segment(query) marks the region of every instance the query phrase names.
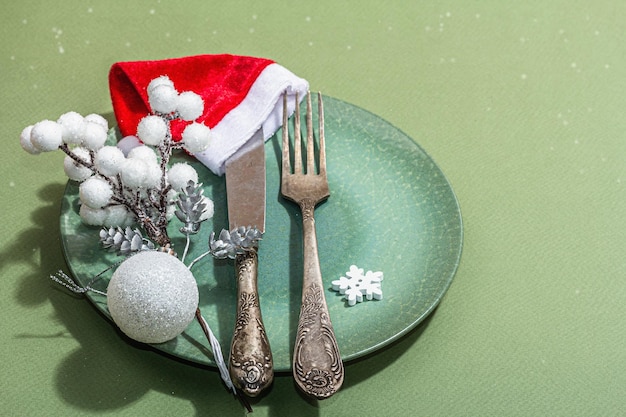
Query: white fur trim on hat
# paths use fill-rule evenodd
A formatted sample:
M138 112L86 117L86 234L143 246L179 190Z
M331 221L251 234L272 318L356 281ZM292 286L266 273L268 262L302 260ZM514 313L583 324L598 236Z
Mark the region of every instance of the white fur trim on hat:
M247 142L259 128L263 128L265 141L273 136L282 124L283 103L282 98L283 93L288 93L288 114L291 115L295 109L295 102L294 97L297 92L301 100L308 90L309 85L307 81L297 76L279 64L274 63L267 66L260 74L254 82L245 98L227 114L223 118L217 125L212 128L212 140L210 146L204 151L193 155L217 175L222 175L224 171L224 165L228 158Z

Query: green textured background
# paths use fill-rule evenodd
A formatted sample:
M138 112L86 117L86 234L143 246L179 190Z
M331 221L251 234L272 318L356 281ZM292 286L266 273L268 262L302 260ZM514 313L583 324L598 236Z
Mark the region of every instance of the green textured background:
M383 117L415 139L443 169L459 198L464 217L465 237L463 258L455 280L436 312L413 332L386 350L347 366L345 386L339 394L320 404L299 397L289 377L278 377L271 392L253 403L258 416L405 416L559 416L622 415L626 409L626 307L626 215L626 69L626 3L615 1L550 1L330 2L243 2L94 1L14 2L4 5L0 20L0 130L5 146L0 157L0 187L3 202L0 265L3 286L0 292L1 414L21 416L167 416L242 415L242 408L223 390L216 372L180 363L125 342L86 300L69 297L46 279L47 274L66 267L60 247L58 218L65 181L59 153L31 157L20 149L17 137L25 125L69 111L111 113L106 72L115 61L164 58L204 53L230 53L270 57L311 82L312 88L359 106Z

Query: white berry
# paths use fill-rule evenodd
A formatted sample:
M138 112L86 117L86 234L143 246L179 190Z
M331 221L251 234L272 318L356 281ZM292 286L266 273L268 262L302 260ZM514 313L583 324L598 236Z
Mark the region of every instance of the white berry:
M119 173L125 160L123 152L118 148L114 146L105 146L99 149L95 155L94 163L97 170L102 174L108 176L114 176Z
M166 123L160 116L150 115L143 118L139 123L137 129L137 137L143 142L148 145L157 146L165 140L168 128Z
M35 148L41 152L46 152L55 150L59 148L63 142L62 138L63 128L56 122L48 120L43 120L34 125L31 131L31 142L34 148Z
M174 84L173 83L169 77L165 75L163 75L152 80L149 84L147 88L147 92L150 96L151 95L155 88L159 86L164 85L174 88Z
M128 211L123 205L112 205L105 208L106 216L102 224L109 227L125 227L130 225L134 222L135 218L133 214Z
M205 205L205 209L200 218L202 220L207 220L213 217L214 213L214 204L212 200L205 196L202 196L202 201Z
M182 134L183 147L189 152L193 154L203 151L209 146L211 135L210 129L204 124L194 122L186 126Z
M105 118L98 114L93 113L95 114L90 114L84 117L84 121L88 123L94 123L98 125L106 132L108 131L108 122Z
M139 146L135 147L128 152L127 157L128 158L140 159L147 163L157 163L157 156L155 152L151 147L144 145Z
M64 160L64 171L67 176L72 180L81 182L85 180L93 175L93 171L89 168L82 164L78 162L73 158L68 155ZM89 151L81 147L76 147L78 148L74 148L72 152L75 157L86 163L89 163L90 159Z
M79 210L79 214L84 224L95 226L102 226L104 223L107 216L107 211L104 209L95 209L91 208L84 204L82 204Z
M162 173L160 165L155 162L146 162L146 176L144 180L144 186L147 188L158 188L161 183Z
M132 189L143 187L145 180L147 176L147 172L148 168L146 163L139 159L126 159L120 174L124 185Z
M103 147L107 139L107 131L103 129L101 125L94 123L85 123L83 131L83 145L87 148L94 151L98 150Z
M126 157L132 149L143 144L141 142L136 136L130 135L124 137L118 141L117 146L123 153Z
M57 122L63 127L63 133L62 135L64 143L77 145L82 143L83 139L83 131L85 124L84 117L77 112L71 111L60 116Z
M179 191L187 186L188 182L191 180L196 183L198 182L198 175L194 168L186 163L176 163L169 168L168 175L168 181L171 186L173 190Z
M174 112L178 105L178 92L171 86L164 84L162 84L155 87L149 92L148 97L149 103L153 111L160 113L167 114Z
M79 196L81 201L90 208L97 209L102 208L108 204L113 194L112 186L105 180L99 177L92 177L84 181L79 188Z
M181 119L187 121L191 121L195 120L203 114L204 108L204 102L201 96L194 92L187 91L180 94L178 101L178 105L177 109Z
M33 126L31 125L24 128L20 135L20 143L23 149L27 152L33 155L38 155L41 151L34 146L31 141L31 133Z

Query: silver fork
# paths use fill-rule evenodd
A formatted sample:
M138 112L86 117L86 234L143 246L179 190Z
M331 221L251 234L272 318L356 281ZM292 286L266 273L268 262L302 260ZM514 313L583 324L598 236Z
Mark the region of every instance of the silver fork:
M299 205L302 213L304 253L304 269L301 307L293 357L293 375L298 386L306 393L318 399L328 398L341 388L344 377L344 370L336 339L325 299L318 252L314 213L315 206L329 197L330 193L327 178L322 95L318 92L319 144L319 169L316 174L311 101L310 91L307 96L306 127L307 131L306 146L306 171L304 171L301 150L300 116L298 96L296 94L296 108L294 120L294 169L291 173L289 134L288 130L287 95L283 96L283 138L281 192L283 196Z

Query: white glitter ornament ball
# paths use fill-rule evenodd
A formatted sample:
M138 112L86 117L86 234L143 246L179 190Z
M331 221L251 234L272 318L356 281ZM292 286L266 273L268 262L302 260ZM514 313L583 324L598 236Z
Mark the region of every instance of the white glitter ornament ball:
M194 318L199 300L197 284L191 272L178 258L167 253L155 251L144 251L125 260L113 274L107 290L107 305L113 320L126 335L135 340L146 343L163 343L180 335Z

